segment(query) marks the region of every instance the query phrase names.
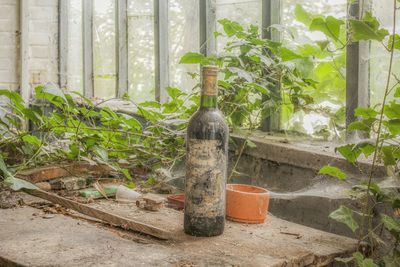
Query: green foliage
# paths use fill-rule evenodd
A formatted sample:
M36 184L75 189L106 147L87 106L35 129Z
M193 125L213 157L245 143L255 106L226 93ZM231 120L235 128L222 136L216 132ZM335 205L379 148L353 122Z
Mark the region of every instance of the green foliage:
M341 223L345 224L354 232L360 227L353 217L353 210L347 207L342 205L339 209L336 210L329 215L329 217Z
M346 173L345 173L339 169L339 168L327 165L328 166L325 166L319 170L319 174L325 174L329 175L333 177L335 177L341 180L345 180L347 177Z
M355 20L353 19L349 20L351 26L351 30L353 41L368 40L372 40L381 41L388 35L389 35L388 31L385 29L380 28L380 25L378 21L370 12L366 12L362 20Z
M373 260L369 258L364 258L364 256L363 254L359 252L355 252L354 254L353 252L353 257L355 261L356 265L356 266L361 267L374 267L378 266L373 262Z
M107 107L99 107L103 102L96 104L79 94L71 93L65 93L52 84L35 88L35 97L42 104L29 107L16 92L1 89L0 94L8 98L10 102L6 108L9 112L0 120L0 172L4 178L8 177L22 169L57 161L84 160L94 164L98 163L107 164L121 173L130 187L135 187L133 179L127 168L120 167L120 161L133 167L144 167L151 170L162 165L170 167L184 157L184 137L185 121L193 112L198 104L191 101L191 96L174 87L167 90L171 99L162 105L157 102L146 102L137 105L138 111L138 117L113 111ZM25 128L26 120L31 123L30 129ZM145 123L138 122L140 116L146 119ZM78 101L74 100L73 94L79 96ZM174 120L174 125L169 124L169 120ZM46 109L50 104L51 110Z
M316 99L321 101L326 99L327 94L335 96L329 98L337 102L344 102L344 78L337 73L345 62L343 52L337 53L327 51L328 42L311 43L294 46L285 42L276 42L260 38L260 31L257 26L251 25L246 29L237 22L223 19L218 22L222 25L224 32L215 34L217 37L224 36L230 38L221 55L206 57L198 53L190 52L183 56L180 62L184 64L213 64L219 66L222 74L219 84L220 93L219 100L221 110L226 116L230 125L234 127L253 129L258 128L263 120L280 110L283 122L293 112L303 111L307 113L314 112L321 113L322 108L314 104ZM315 16L304 10L301 6L297 6L295 13L299 20L310 25L310 31L321 31L327 34L327 38L336 42L341 42L344 35L343 20L339 20L332 17ZM344 113L337 113L323 107L323 113L332 117L332 126L336 127L344 122ZM323 20L321 26L316 22ZM338 97L338 85L340 89L340 96Z

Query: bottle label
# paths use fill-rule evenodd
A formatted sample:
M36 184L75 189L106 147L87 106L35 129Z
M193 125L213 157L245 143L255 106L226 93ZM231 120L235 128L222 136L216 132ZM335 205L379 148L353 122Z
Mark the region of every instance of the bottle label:
M216 96L218 95L217 78L212 76L208 76L210 77L204 77L202 89L202 95L209 96Z
M222 143L218 140L209 140L189 139L188 148L186 174L185 190L186 194L185 201L185 213L194 217L208 217L225 216L225 199L226 195L225 190L226 186L227 160L226 152Z

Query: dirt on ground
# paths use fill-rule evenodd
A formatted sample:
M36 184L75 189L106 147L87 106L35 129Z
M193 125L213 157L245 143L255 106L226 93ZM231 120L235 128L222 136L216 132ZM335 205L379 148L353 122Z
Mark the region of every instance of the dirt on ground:
M6 209L13 208L19 206L23 204L23 200L8 188L3 185L0 182L0 209Z

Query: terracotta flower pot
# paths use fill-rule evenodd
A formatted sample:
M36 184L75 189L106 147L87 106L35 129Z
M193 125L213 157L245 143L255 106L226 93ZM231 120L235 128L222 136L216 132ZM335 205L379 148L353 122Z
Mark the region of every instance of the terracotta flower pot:
M238 184L228 184L226 190L226 215L227 219L234 221L246 223L255 224L263 223L265 220L267 215L269 202L269 194L267 190L263 188L254 186Z
M177 210L183 210L184 208L184 198L185 198L184 194L175 194L177 195L172 195L167 197L168 205L170 207Z

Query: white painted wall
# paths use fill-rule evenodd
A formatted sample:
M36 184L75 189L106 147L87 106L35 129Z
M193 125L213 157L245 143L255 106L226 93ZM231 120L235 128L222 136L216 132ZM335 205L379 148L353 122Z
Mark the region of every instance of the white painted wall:
M48 82L53 82L58 83L58 0L32 0L26 1L27 27L20 27L21 0L0 0L0 88L4 88L18 90L21 86L21 51L20 46L22 33L27 39L27 55L26 59L28 68L28 80L30 88Z
M0 89L4 89L7 88L15 90L19 88L19 77L18 73L19 51L19 1L15 0L0 0Z

